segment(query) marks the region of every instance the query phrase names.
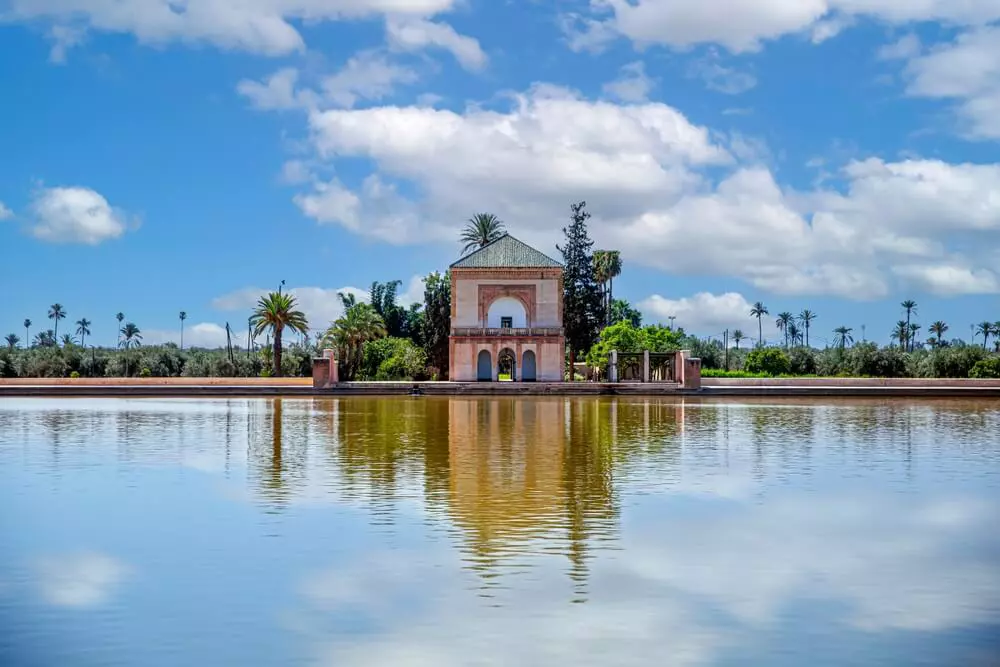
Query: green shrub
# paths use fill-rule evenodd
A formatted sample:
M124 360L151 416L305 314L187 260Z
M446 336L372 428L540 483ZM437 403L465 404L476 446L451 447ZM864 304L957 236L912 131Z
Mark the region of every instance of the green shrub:
M790 373L797 376L810 375L816 375L818 370L818 366L815 353L811 348L801 347L797 347L792 349L789 355L790 369Z
M79 372L77 371L72 371L69 376L72 379L79 379L81 376Z
M145 367L143 367L140 371L139 376L145 378L153 377L152 376L152 372L149 368Z
M975 345L958 345L934 350L922 361L919 367L919 376L924 377L957 378L967 378L977 363L988 358L989 353L979 346Z
M979 361L974 365L969 374L969 378L986 379L991 379L995 378L1000 379L1000 355Z
M847 367L852 375L862 377L895 378L908 376L906 355L900 348L879 348L874 342L858 343L847 352Z
M771 376L776 376L789 373L791 369L790 360L784 352L776 348L759 348L751 351L746 358L743 370L751 374L762 373Z

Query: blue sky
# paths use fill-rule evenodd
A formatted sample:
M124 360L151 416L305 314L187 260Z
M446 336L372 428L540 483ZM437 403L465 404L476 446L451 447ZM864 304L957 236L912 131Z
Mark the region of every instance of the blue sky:
M918 322L947 321L953 335L968 338L970 323L1000 319L1000 6L999 0L630 0L487 2L480 0L161 0L0 0L0 239L5 252L0 276L7 301L0 328L24 336L24 318L45 329L48 305L61 302L72 320L89 318L95 342L112 343L119 310L154 342L178 337L178 311L187 311L187 342L218 344L226 322L241 331L257 293L282 281L295 290L316 329L338 314L337 290L398 278L409 298L421 298L419 277L456 259L458 229L476 211L495 211L515 235L553 255L572 201L587 200L597 246L621 248L625 267L614 292L640 306L649 322L676 315L678 324L705 336L737 327L755 332L748 304L761 299L773 314L809 308L819 314L812 337L819 344L840 324L885 342L906 297L918 301Z

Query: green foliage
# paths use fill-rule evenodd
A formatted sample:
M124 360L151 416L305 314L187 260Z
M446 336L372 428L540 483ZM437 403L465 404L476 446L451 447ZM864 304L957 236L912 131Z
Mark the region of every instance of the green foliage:
M498 239L506 233L504 223L495 215L491 213L478 213L471 217L461 232L460 241L465 244L462 251L463 255L471 251L482 247Z
M766 373L751 373L746 371L736 370L727 371L722 369L703 369L701 373L702 377L717 378L761 378L759 379L774 377Z
M442 274L435 272L428 275L424 280L425 288L424 294L423 347L430 366L440 377L447 379L449 364L449 339L451 324L451 282L450 273Z
M70 373L69 377L72 379L79 379L81 376L80 372L75 370Z
M626 320L630 321L634 327L640 327L642 323L642 316L641 312L631 306L627 300L621 299L612 299L610 310L609 324L614 324L621 321Z
M273 341L273 368L275 375L281 375L283 370L282 357L283 350L282 339L285 328L304 335L308 332L308 323L304 313L296 309L297 302L295 297L287 293L283 293L279 290L260 297L250 319L254 338L266 332L270 335Z
M398 279L384 283L376 281L372 283L369 294L370 303L374 310L384 321L387 335L391 337L406 337L418 343L423 338L419 323L423 320L419 304L415 304L409 309L403 308L396 303L398 287L402 284Z
M140 377L147 378L152 377L152 373L150 369L145 367L143 367L140 372L139 375Z
M342 379L346 381L354 380L360 370L363 359L363 346L368 342L386 336L386 329L383 320L370 304L359 303L350 307L345 314L333 323L322 338L322 344L338 348Z
M407 338L387 338L365 342L364 346L361 379L368 380L411 380L425 377L427 358L423 351Z
M922 377L967 378L977 363L988 358L990 354L977 345L952 345L952 346L936 349L925 358L918 368L918 374Z
M816 355L812 349L800 346L792 349L789 353L790 373L794 375L815 375L818 370L818 364Z
M603 329L597 342L590 348L585 359L588 364L594 366L602 366L607 364L612 350L623 352L640 352L646 350L653 352L666 352L680 350L684 340L683 332L658 325L650 325L639 329L628 320L623 320Z
M775 348L758 348L749 352L744 363L744 371L751 373L763 373L772 376L787 374L791 371L791 364L789 358L782 350Z
M564 291L563 305L564 309L563 324L572 362L576 352L589 350L598 338L600 326L604 321L603 296L595 276L592 250L593 242L588 235L586 222L590 215L585 209L586 202L571 204L572 216L571 224L562 230L566 237L565 245L558 248L562 254L564 267L563 277Z
M1000 378L1000 355L996 355L979 361L974 365L969 374L970 378L984 379L991 378Z
M907 358L901 349L892 347L880 348L874 343L868 342L855 345L847 353L847 371L853 376L888 378L908 377Z

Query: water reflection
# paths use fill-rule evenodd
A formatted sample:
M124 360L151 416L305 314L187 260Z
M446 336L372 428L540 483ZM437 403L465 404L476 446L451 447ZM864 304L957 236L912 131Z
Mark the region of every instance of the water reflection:
M292 664L651 664L705 665L994 664L1000 653L1000 537L993 527L1000 490L1000 409L995 402L945 401L682 401L638 399L407 398L201 401L5 401L0 407L0 526L9 538L0 549L0 624L11 619L14 643L0 644L0 664L34 641L39 623L57 636L72 626L79 637L111 635L143 659L130 662L106 654L91 664ZM154 626L184 638L164 660L155 641L140 642ZM208 637L250 637L238 646ZM65 610L96 615L68 620Z

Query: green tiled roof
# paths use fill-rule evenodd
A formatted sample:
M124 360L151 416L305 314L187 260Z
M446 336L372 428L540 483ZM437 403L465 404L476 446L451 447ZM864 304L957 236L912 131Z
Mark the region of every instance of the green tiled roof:
M505 234L496 240L476 250L453 263L451 268L562 268L563 265L508 234Z

